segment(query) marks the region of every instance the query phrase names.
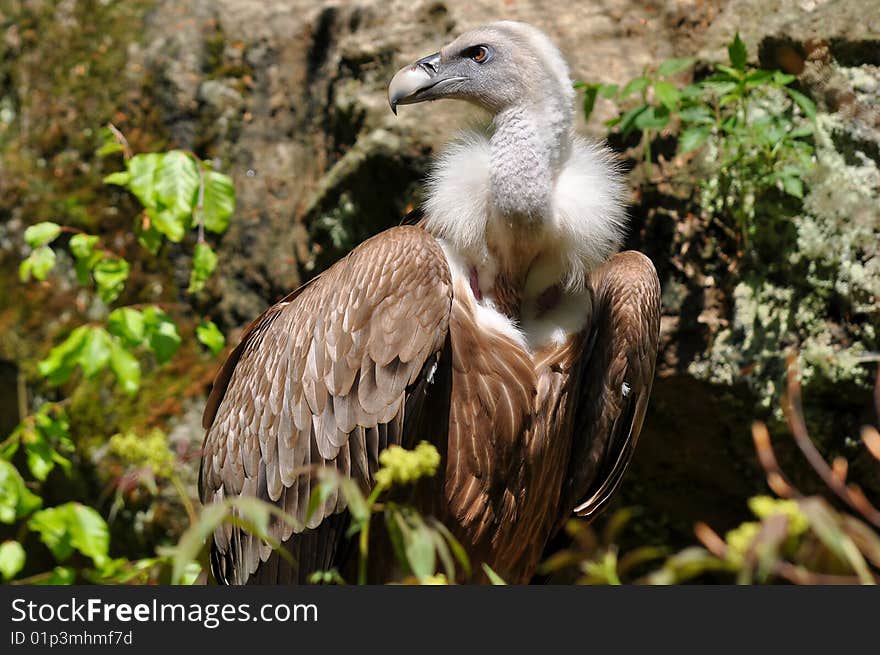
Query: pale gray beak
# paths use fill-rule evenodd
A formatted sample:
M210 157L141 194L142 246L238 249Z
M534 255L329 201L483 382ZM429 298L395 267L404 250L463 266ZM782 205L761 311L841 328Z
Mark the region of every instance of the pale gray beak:
M465 79L459 76L449 76L441 73L441 60L440 53L433 53L403 68L396 73L389 84L388 97L392 111L396 114L398 105L411 104L446 97L441 90L447 83Z

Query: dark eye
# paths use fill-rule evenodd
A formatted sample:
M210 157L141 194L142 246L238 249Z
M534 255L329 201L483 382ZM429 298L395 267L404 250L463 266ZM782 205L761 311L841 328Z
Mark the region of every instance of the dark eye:
M478 63L483 63L490 59L492 53L488 46L478 45L466 49L462 52L462 56L470 59Z

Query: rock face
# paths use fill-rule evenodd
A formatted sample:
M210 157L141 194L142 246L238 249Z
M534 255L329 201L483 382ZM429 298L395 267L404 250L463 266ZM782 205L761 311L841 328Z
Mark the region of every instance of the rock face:
M828 88L828 75L810 78L810 54L819 42L848 67L880 66L880 4L860 1L712 0L657 1L599 0L581 3L413 0L338 2L242 0L132 2L123 14L100 3L14 2L0 13L6 57L0 59L0 142L6 168L29 182L0 181L0 256L7 272L21 257L16 234L33 221L51 218L49 206L35 199L34 180L50 179L52 167L60 168L49 193L69 195L85 174L93 189L80 205L107 203L100 186L101 166L90 154L94 138L65 142L51 130L94 130L112 119L139 149L181 146L213 160L234 178L238 199L236 218L218 246L222 272L208 286L213 318L235 339L239 329L272 303L371 234L394 224L420 199L420 185L432 154L461 127L482 118L474 109L451 102L402 109L398 118L390 113L385 95L388 79L400 66L436 49L462 31L501 18L532 22L547 32L566 54L574 79L621 84L664 58L697 54L706 59L723 60L724 46L737 30L765 63L795 72L830 105L847 103L846 89ZM691 542L690 528L699 519L723 529L743 518L744 498L763 489L747 429L756 412L753 399L740 384L714 386L693 377L686 364L708 346L707 325L720 319L710 279L698 306L675 306L664 319L663 352L651 412L620 502L645 506L645 539L681 545ZM40 38L60 38L53 30L82 30L94 16L106 21L103 50L92 59L119 63L101 79L87 79L101 67L89 63L81 85L59 80L60 90L37 78L40 51L64 46ZM647 225L643 206L636 206L631 246L652 254L663 274L671 240ZM877 114L866 110L860 117L860 143L877 143ZM73 219L105 225L133 212L129 203L112 214L73 214ZM11 348L0 339L0 356L12 359L42 354L38 346ZM54 119L42 117L38 94L29 101L27 88L56 99ZM4 294L0 308L13 324L23 319ZM601 137L600 119L579 129ZM599 103L598 118L608 118L611 106ZM65 177L67 170L80 166L80 178ZM69 68L61 52L55 65Z

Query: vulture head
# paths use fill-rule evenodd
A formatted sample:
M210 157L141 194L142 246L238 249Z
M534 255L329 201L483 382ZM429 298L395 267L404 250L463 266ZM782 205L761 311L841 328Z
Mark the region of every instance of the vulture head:
M492 118L485 130L467 132L448 147L436 161L428 182L425 226L442 240L448 258L472 280L471 288L481 308L499 312L519 326L524 341L535 347L568 333L559 324L581 325L589 308L583 293L589 274L619 249L625 227L625 188L611 154L605 148L576 137L573 128L575 94L564 57L548 37L538 29L525 23L502 21L468 31L443 48L397 71L389 85L389 103L396 114L398 106L445 98L465 100L487 110ZM559 314L547 322L548 298Z
M561 113L559 118L571 121L571 109L574 93L564 59L548 37L535 27L522 23L506 21L491 24L465 33L436 53L429 55L402 69L392 79L389 89L389 101L395 113L397 106L444 98L455 98L469 101L495 114L514 107L552 107Z

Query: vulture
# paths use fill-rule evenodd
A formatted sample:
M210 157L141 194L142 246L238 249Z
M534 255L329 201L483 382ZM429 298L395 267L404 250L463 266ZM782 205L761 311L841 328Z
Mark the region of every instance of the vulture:
M483 108L491 118L485 129L463 133L433 162L420 217L375 235L262 314L248 328L216 377L202 420L206 431L198 487L204 505L242 496L271 502L297 519L296 526L277 520L269 526L286 557L238 525L222 525L212 534L211 561L214 578L222 584L298 584L316 570L350 571L357 552L346 533L350 518L342 492L316 493L321 468L331 468L368 491L385 447L430 441L442 455L438 474L407 492L417 509L442 521L468 551L477 583L484 563L510 583L529 582L547 544L570 516L597 516L618 488L638 440L652 386L659 333L660 287L653 263L637 251L618 252L627 229L625 183L610 151L574 135L575 93L563 55L542 31L524 23L503 21L466 32L441 49L403 68L390 80L390 108L444 98L461 99ZM370 581L388 581L397 564L380 542L371 553Z

